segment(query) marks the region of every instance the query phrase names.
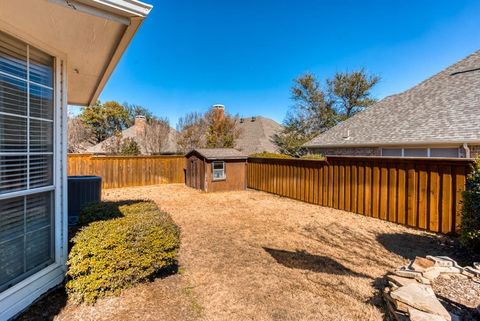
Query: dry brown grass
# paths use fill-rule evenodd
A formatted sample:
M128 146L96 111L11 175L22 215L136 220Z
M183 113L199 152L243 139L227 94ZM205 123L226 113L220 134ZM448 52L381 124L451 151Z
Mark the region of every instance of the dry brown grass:
M169 213L182 230L182 240L179 261L183 273L129 290L118 298L102 300L94 306L67 306L60 314L58 320L190 320L379 320L383 319L383 308L379 293L384 275L416 255L439 254L455 256L459 254L457 246L438 237L379 220L337 210L325 208L254 191L218 193L207 194L179 185L155 186L107 190L103 198L110 200L147 198L156 201L161 208Z

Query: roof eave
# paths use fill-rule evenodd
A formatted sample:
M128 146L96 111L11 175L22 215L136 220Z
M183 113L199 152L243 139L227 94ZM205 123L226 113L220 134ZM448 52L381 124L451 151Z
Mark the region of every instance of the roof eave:
M480 144L480 139L465 139L463 140L430 140L409 142L389 142L381 143L383 142L373 143L362 143L340 144L304 144L303 146L306 148L347 148L370 147L384 147L413 146L438 145L457 144L461 144L465 143L470 144Z
M118 63L132 40L136 32L137 32L143 21L143 17L134 17L130 19L130 23L123 34L108 63L97 85L94 93L90 99L88 105L93 106L97 101L99 96Z
M95 5L100 6L105 10L114 13L123 13L126 15L131 15L141 17L146 17L149 13L153 7L152 5L138 1L134 0L86 0L90 2Z
M118 40L116 47L112 50L112 54L102 72L93 95L86 101L69 101L69 104L81 106L88 105L94 105L107 82L131 41L141 25L145 17L149 14L153 7L152 5L135 0L49 0L51 1L74 9L85 13L106 18L117 22L126 25L125 30Z

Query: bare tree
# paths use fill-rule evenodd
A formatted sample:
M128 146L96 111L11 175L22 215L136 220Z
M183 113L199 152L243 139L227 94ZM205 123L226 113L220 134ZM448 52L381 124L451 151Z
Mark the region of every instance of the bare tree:
M184 117L179 118L177 126L177 145L180 152L186 152L192 149L197 148L201 148L206 146L206 133L208 126L202 114L195 112L186 114Z
M80 119L76 117L69 116L67 125L68 129L68 153L79 153L83 152L93 143L94 135L93 131Z
M139 132L137 136L143 153L152 155L157 154L163 153L168 143L171 128L167 119L159 119L153 119L149 121L143 129Z

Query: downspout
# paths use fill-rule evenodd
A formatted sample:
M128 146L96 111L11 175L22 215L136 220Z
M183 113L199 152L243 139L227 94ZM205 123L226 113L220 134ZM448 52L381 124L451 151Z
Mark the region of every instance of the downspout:
M471 156L470 152L470 148L469 148L467 143L463 143L463 144L462 148L463 147L465 151L466 158L470 158Z

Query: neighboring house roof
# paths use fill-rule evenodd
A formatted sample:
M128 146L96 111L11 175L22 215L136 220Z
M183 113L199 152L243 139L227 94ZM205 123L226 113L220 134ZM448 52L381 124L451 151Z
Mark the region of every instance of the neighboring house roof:
M194 149L186 154L186 158L193 153L197 153L203 157L209 160L213 160L234 159L247 159L248 157L247 155L233 148L209 148L205 149Z
M0 2L0 30L16 36L17 30L21 30L37 41L40 48L52 48L52 53L65 57L68 62L66 69L68 76L68 104L75 105L93 105L128 45L145 18L152 9L151 5L134 0L52 0L48 1L30 0ZM9 21L11 25L3 24L2 21Z
M455 64L408 90L402 93L390 96L385 98L313 139L304 146L308 147L345 147L442 144L465 143L480 142L480 51L477 51Z
M278 150L277 146L272 142L273 136L281 131L283 127L272 119L260 116L255 117L241 118L241 122L239 124L240 136L236 141L235 149L236 148L248 155L255 153L268 152L274 153L279 151Z
M122 139L130 138L134 139L137 143L142 154L146 154L145 149L139 135L140 131L139 126L145 126L136 122L134 125L122 131ZM176 137L176 131L172 128L170 128L169 136L168 136L166 144L163 149L161 153L168 154L172 154L177 152ZM113 137L109 137L103 141L91 147L86 150L87 153L102 154L107 153L106 147L108 143L112 141Z

